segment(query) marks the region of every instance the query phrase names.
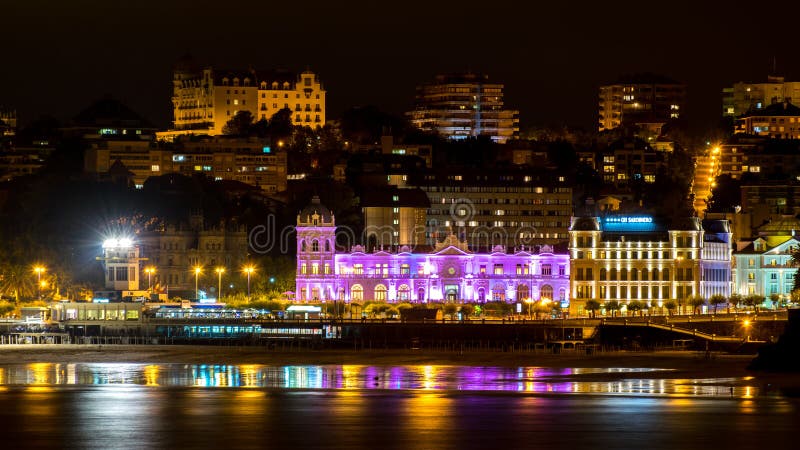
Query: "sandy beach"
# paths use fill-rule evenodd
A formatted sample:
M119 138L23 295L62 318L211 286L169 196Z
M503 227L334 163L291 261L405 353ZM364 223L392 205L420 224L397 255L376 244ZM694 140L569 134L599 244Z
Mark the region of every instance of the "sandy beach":
M171 346L95 345L0 345L0 364L10 364L44 362L59 363L156 363L211 364L314 365L373 365L382 366L405 365L453 365L515 367L528 366L557 367L585 367L656 368L669 369L684 374L700 372L713 376L735 377L748 375L746 367L754 356L748 355L711 354L709 359L703 352L678 351L664 352L603 352L592 355L569 353L560 354L525 352L437 352L425 350L314 350L278 351L257 347L175 345Z

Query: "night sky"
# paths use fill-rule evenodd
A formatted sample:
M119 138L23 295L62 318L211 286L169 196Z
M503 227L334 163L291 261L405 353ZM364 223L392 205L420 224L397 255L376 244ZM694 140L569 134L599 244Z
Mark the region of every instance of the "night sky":
M521 129L550 123L595 128L597 86L625 73L651 71L681 80L689 85L687 117L695 129L717 123L721 110L720 88L735 81L765 81L776 57L779 72L794 80L800 79L799 31L791 29L800 14L800 2L772 3L771 14L754 7L745 11L729 1L655 2L584 2L482 1L311 1L229 0L214 2L203 0L81 0L1 0L0 11L0 105L17 109L22 123L45 113L65 120L107 93L119 99L159 126L168 127L171 116L171 71L175 61L188 52L201 62L228 67L284 68L300 72L308 66L319 74L328 92L328 118L335 118L350 106L371 104L399 114L412 106L415 86L440 72L473 70L506 84L506 104L521 111Z

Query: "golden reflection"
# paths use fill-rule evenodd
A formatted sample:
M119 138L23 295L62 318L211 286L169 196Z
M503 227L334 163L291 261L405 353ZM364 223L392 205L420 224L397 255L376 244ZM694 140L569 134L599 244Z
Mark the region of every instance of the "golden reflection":
M55 389L51 387L43 386L30 386L25 389L26 392L35 393L50 393L55 391Z
M427 365L421 367L422 373L422 389L427 390L435 389L436 385L436 378L438 374L438 366Z
M359 387L359 376L362 371L364 366L356 365L341 365L342 375L342 379L341 381L343 389L355 389Z
M247 364L239 366L240 378L240 387L257 387L259 383L260 366L252 364Z
M751 414L755 412L756 412L755 403L753 400L745 400L740 403L739 407L739 411L742 413Z
M158 365L147 365L144 369L144 374L145 382L146 386L158 386L158 380L160 368Z
M52 373L51 369L53 365L52 363L32 363L27 366L32 377L29 383L34 385L49 384L53 383L51 377Z
M754 388L750 386L745 386L744 389L744 393L743 398L753 398L753 392Z
M406 411L403 415L408 418L406 425L409 436L417 436L420 442L426 442L426 434L431 434L438 433L438 430L447 430L454 429L455 424L451 423L451 419L457 415L453 410L453 399L442 394L417 391L414 395L408 398L405 405Z

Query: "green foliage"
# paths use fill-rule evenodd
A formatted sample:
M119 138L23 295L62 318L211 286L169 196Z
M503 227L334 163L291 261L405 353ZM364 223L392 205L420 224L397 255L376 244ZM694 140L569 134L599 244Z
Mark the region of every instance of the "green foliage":
M706 303L705 299L701 296L697 295L693 295L688 298L687 301L690 306L692 306L693 313L698 313L699 309Z
M7 301L0 301L0 316L5 316L3 317L10 315L15 309L15 304L11 302Z
M723 295L719 294L713 294L709 299L709 303L713 306L714 312L714 314L716 314L718 306L727 303L727 299Z
M671 316L672 315L677 307L677 304L675 300L669 299L671 300L667 300L663 303L664 309L665 307L668 311Z
M493 302L488 302L483 305L483 311L486 316L493 317L505 317L512 313L513 309L513 306L505 302L499 301L491 301Z
M254 119L250 111L246 110L240 110L230 119L229 119L223 127L222 132L225 135L244 137L249 135L252 125L253 127Z
M627 305L627 310L632 312L634 315L638 312L639 312L643 309L645 305L644 303L637 300L631 300Z
M611 311L612 315L612 317L616 315L616 310L617 312L620 308L621 306L618 300L610 300L605 303L605 308L607 311Z
M365 306L364 311L368 316L373 317L391 318L393 316L399 315L399 311L394 305L382 302L371 302Z
M596 313L596 311L600 310L601 306L600 302L596 300L592 299L586 301L584 308L585 310L590 312L591 316L594 317Z

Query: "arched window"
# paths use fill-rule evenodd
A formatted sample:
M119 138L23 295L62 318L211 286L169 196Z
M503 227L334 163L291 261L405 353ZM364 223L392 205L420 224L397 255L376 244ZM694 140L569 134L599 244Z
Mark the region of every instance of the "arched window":
M353 301L362 301L363 299L363 288L360 284L356 284L351 287L350 300Z
M478 291L478 299L477 301L481 303L485 302L485 289L483 288L479 288Z
M328 252L330 251L330 241L326 240L325 243L325 251Z
M603 268L601 268L600 271L600 280L604 280L603 281L607 280L607 269Z
M561 288L559 291L559 300L564 301L566 297L566 292L564 288Z
M622 268L621 270L620 268L620 280L623 281L627 281L628 277L628 272L626 268Z
M301 251L305 252L307 249L307 245L305 240L304 239L301 243Z
M658 268L654 268L653 270L652 268L652 280L654 281L658 281L659 279L659 270Z
M418 290L417 297L417 301L420 302L424 302L425 300L425 289L423 288L419 288Z
M647 268L643 268L641 271L641 280L644 281L648 281L648 270Z
M530 291L528 286L524 284L520 284L517 288L517 299L518 301L522 300L522 301L526 300L530 298Z
M617 280L617 269L615 268L611 268L610 271L610 280L615 281Z
M381 284L378 284L374 289L374 300L379 301L386 301L387 297L387 287Z
M404 302L408 301L410 298L410 289L408 285L402 284L398 289L398 300Z
M317 240L313 240L311 245L312 249L312 252L319 252L319 243Z
M553 290L552 286L548 285L543 285L540 290L541 292L540 298L545 299L553 300Z
M634 268L632 268L630 272L630 279L633 281L637 281L638 279L638 269Z
M670 279L670 275L668 267L662 270L662 279L665 281L669 281Z
M492 289L492 301L505 301L506 297L505 296L505 286L501 283L496 283Z

